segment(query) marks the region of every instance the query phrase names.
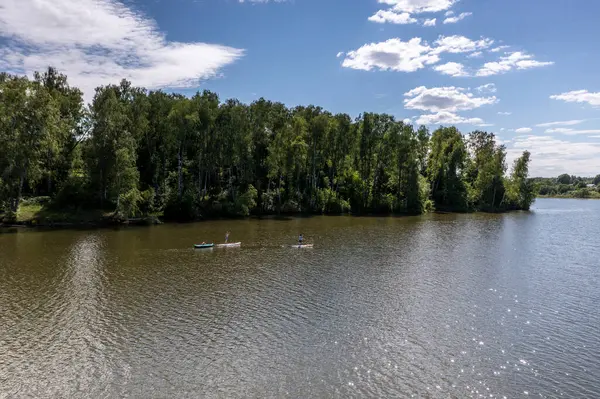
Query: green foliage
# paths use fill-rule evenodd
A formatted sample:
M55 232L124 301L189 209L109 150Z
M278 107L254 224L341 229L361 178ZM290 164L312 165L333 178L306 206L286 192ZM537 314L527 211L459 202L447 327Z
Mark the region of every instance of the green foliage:
M255 208L257 204L258 193L257 189L253 186L249 185L248 189L241 195L237 199L235 203L235 208L237 216L246 216L250 215L251 210Z
M468 197L468 201L471 208L475 209L491 211L502 210L504 206L503 201L506 189L505 175L507 167L505 162L506 154L505 146L496 146L495 135L486 132L476 131L470 134L468 141L468 147L472 155L466 163L465 179L467 184Z
M137 188L132 188L128 191L120 194L117 203L117 208L115 213L118 217L122 219L126 219L131 216L137 216L140 212L139 204L142 202L142 196L140 192Z
M339 197L337 193L329 188L318 189L317 196L317 200L316 211L327 214L340 214L344 213L349 212L351 208L349 202Z
M432 193L432 198L438 210L451 210L464 211L468 209L467 194L467 188L463 177L468 155L465 143L463 137L458 130L454 127L447 128L441 127L433 133L431 140L431 152L428 161L428 176L430 180Z
M556 180L557 183L566 185L571 184L571 176L567 174L563 174L559 176L558 176Z
M600 198L600 192L598 186L593 182L597 179L600 179L600 176L584 178L584 177L569 176L569 180L574 183L566 184L557 183L560 180L564 181L567 179L562 177L568 175L565 174L558 178L534 178L530 180L537 190L540 196L547 197L570 198Z
M332 114L314 105L288 108L283 104L260 99L247 106L234 99L221 102L217 95L209 91L198 92L191 97L134 87L127 81L97 88L92 103L84 108L81 90L68 86L67 77L50 67L45 73L34 75L34 81L4 74L0 83L0 205L7 216L14 217L23 197L46 196L48 209L101 209L120 219L163 213L166 219L191 220L205 217L304 212L334 214L351 212L355 214L381 213L420 214L436 209L448 211L528 209L534 192L527 178L528 158L517 163L510 178L505 177L506 148L497 145L493 134L476 131L465 137L455 127L440 127L432 135L424 125L416 130L387 114L365 113L354 119L345 114ZM575 178L583 191L583 180L566 175L570 186Z
M530 153L526 150L521 157L515 160L511 177L508 187L506 198L506 202L509 209L514 209L529 210L531 205L534 201L536 196L536 191L534 185L528 177L528 173L530 160Z

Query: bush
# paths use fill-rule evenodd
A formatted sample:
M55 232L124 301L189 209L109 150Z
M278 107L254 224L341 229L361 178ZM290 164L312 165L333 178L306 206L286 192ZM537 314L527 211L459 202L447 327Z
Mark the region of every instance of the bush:
M126 220L131 216L134 217L139 215L140 213L139 205L142 200L142 196L140 192L137 188L133 188L126 193L119 195L118 205L115 213L117 217Z
M339 214L349 212L351 208L349 202L339 197L338 194L329 188L322 189L318 189L316 197L317 197L316 206L318 210L322 213Z
M293 200L287 200L282 206L281 212L286 213L296 213L301 211L301 207L299 203L297 201Z
M556 192L553 187L545 185L540 187L539 192L540 195L552 195L556 194Z
M572 196L575 198L590 198L591 196L591 191L586 188L582 188L578 190L577 190L572 193Z
M236 214L240 216L248 216L252 210L256 207L257 203L258 193L256 189L253 185L249 185L247 190L241 195L236 199L235 204Z
M77 205L77 207L90 207L94 204L98 197L94 198L95 193L89 188L86 179L77 175L72 175L67 180L60 188L51 205L54 208L60 209Z
M261 211L268 213L274 213L276 209L278 198L277 190L269 189L262 193L261 200Z
M390 193L382 194L374 198L373 199L373 210L377 213L391 213L399 202L397 200L396 196Z
M193 190L186 190L183 194L181 200L178 200L176 195L172 196L166 206L164 212L165 219L172 220L182 220L180 221L196 220L202 216L200 209L196 201L197 196Z

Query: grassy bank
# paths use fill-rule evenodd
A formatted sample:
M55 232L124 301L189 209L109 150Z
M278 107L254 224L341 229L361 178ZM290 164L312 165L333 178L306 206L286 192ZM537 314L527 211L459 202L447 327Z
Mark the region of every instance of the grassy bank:
M87 210L75 209L55 210L47 208L45 205L37 204L26 204L19 207L16 217L16 224L41 225L46 225L56 223L66 223L79 224L99 222L103 220L110 219L111 213L100 210Z
M0 213L0 225L6 225L34 227L42 226L47 227L89 226L110 226L128 224L159 224L160 222L156 215L139 218L132 218L128 220L123 220L115 217L114 212L98 209L82 209L78 208L60 209L54 209L46 204L34 200L26 200L20 205L16 215L12 216L5 213Z

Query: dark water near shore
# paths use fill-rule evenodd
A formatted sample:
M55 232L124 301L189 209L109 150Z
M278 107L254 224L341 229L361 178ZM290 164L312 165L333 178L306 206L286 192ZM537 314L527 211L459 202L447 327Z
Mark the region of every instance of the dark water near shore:
M116 230L24 232L0 235L0 398L34 397L39 398L235 398L408 397L431 398L501 397L600 398L600 201L538 199L532 212L501 215L433 215L411 218L314 217L309 219L225 221ZM233 241L243 241L242 248L192 250L193 242L220 240L228 229ZM299 231L314 245L314 249L289 249Z

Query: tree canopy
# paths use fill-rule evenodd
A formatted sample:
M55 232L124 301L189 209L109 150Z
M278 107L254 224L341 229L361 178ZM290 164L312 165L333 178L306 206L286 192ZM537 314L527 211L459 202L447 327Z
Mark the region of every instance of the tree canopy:
M52 206L111 209L125 218L151 212L162 212L166 218L191 219L202 217L305 212L312 213L379 213L420 214L433 209L451 211L528 209L536 196L528 178L529 152L516 160L511 173L507 176L506 149L497 143L493 133L477 131L465 136L456 127L441 127L431 133L423 126L417 129L386 114L364 113L353 119L348 114L334 114L314 105L291 108L262 98L248 105L233 99L222 101L211 91L198 92L191 97L134 87L129 81L97 88L91 104L84 106L81 91L69 85L67 77L50 67L44 74L35 73L34 79L4 74L0 77L0 207L11 213L17 212L21 198L29 196L49 196Z

